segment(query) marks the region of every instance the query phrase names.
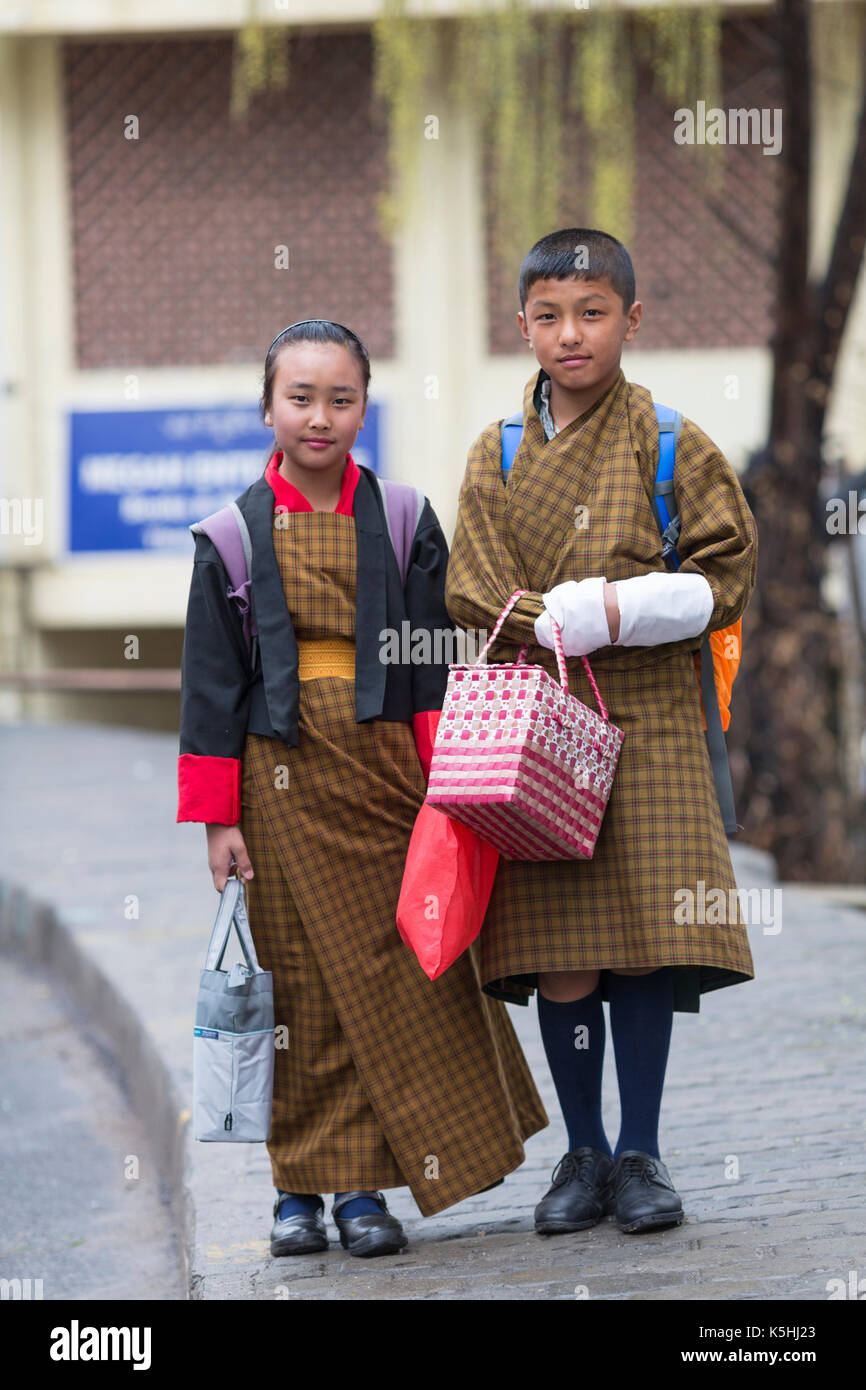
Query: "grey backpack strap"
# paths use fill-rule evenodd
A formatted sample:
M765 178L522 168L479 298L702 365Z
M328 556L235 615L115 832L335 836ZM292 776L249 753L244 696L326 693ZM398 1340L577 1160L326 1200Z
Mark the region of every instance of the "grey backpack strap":
M252 544L248 526L242 512L236 502L232 501L228 506L234 515L241 541L244 555L246 569L243 578L245 579L251 576L252 564Z
M387 527L402 579L405 584L412 543L424 506L425 496L420 490L410 485L374 476L382 498Z
M231 503L188 527L193 534L200 533L207 535L217 549L229 579L228 597L234 600L241 618L244 637L252 664L255 668L258 640L257 626L252 610L251 595L252 543L247 523L237 503Z
M714 662L708 634L704 639L700 654L701 676L701 692L707 727L706 736L719 804L726 833L731 836L738 831L727 751L714 676Z

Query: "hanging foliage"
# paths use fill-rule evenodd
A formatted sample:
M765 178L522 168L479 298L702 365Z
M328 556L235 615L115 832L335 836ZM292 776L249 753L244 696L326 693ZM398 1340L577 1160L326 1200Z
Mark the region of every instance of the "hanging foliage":
M379 16L372 24L374 98L385 106L389 133L389 176L376 208L384 234L392 238L416 197L425 123L442 95L474 115L482 139L485 185L495 252L509 271L528 246L555 225L574 219L605 227L625 241L633 237L637 98L641 68L650 70L654 94L673 106L691 104L699 97L712 107L720 100L720 5L671 3L646 11L632 12L615 0L586 0L586 8L540 7L529 0L487 0L446 19L408 12L408 0L383 0ZM249 23L238 32L232 89L232 113L246 113L251 96L287 83L288 29ZM706 179L708 192L723 173L720 162L703 159L692 172Z
M573 51L569 106L577 115L589 140L592 157L592 184L585 200L591 210L591 221L607 229L624 241L630 240L632 233L632 187L635 173L634 154L634 104L636 84L629 27L618 10L607 7L595 13L579 35L572 35Z
M423 117L437 89L475 113L483 144L486 190L495 248L503 268L511 268L527 246L551 227L576 218L604 226L625 240L633 235L636 164L635 122L640 67L650 70L655 94L675 106L702 98L710 106L719 102L721 7L678 3L635 14L612 0L583 9L541 8L524 0L470 7L452 19L433 21L408 15L406 0L386 0L386 10L374 30L379 93L388 103L395 177L389 202L390 230L402 213L415 188L410 172L419 158ZM577 141L585 144L585 187L565 149ZM721 177L717 161L701 161L699 168L710 183Z
M416 192L419 155L433 82L441 67L442 25L432 20L410 18L405 14L403 0L383 0L381 15L372 25L374 59L373 96L384 101L389 125L389 183L377 202L377 211L385 236L393 236Z
M252 97L271 91L286 90L288 83L289 48L289 28L281 25L261 25L254 22L255 5L250 1L248 11L249 19L238 31L235 38L231 77L230 117L234 122L246 118Z

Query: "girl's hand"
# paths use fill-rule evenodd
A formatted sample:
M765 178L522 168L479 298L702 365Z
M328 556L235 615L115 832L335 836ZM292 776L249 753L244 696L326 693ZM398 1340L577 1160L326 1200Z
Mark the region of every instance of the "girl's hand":
M243 837L239 825L229 826L209 822L206 827L208 847L208 863L216 890L221 893L225 886L230 869L234 867L238 876L243 880L253 877L253 871Z

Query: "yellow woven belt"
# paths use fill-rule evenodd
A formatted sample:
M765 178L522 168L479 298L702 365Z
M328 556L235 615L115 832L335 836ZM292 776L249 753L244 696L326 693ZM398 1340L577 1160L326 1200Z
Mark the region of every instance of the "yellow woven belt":
M346 639L299 639L298 643L299 661L299 677L301 681L319 678L332 677L355 680L355 643Z

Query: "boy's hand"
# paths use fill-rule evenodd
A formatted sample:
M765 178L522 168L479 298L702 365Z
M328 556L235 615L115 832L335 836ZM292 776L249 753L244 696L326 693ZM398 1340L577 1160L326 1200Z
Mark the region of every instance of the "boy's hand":
M604 577L595 577L579 581L565 581L542 595L546 609L534 623L536 637L540 645L554 649L554 644L551 617L555 619L561 630L563 648L566 656L583 656L601 647L611 645L613 638L609 617L609 593L613 593L613 586L607 586Z
M225 887L230 868L235 867L237 875L243 880L253 877L253 871L243 837L239 825L229 826L213 823L206 826L208 849L208 863L216 890L221 893Z

